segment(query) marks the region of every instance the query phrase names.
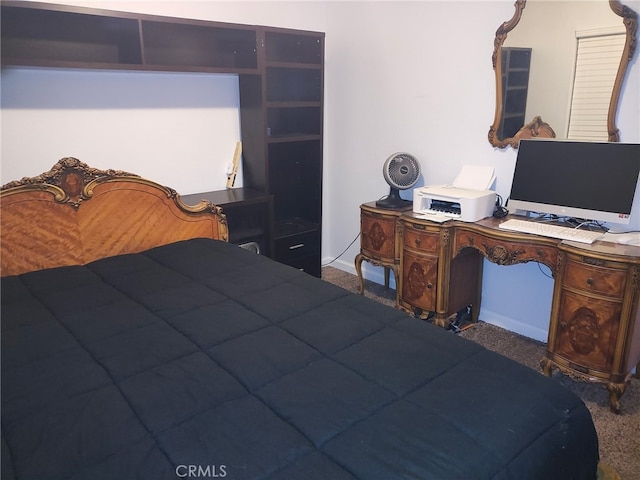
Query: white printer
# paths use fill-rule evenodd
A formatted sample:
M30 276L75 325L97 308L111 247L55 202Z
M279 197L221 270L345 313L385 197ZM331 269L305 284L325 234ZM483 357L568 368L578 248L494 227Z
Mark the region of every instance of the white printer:
M436 186L427 186L414 189L413 194L413 211L433 221L442 222L453 219L469 222L474 222L493 215L496 201L496 192L489 190L479 190L468 188L462 188L451 185L438 185Z

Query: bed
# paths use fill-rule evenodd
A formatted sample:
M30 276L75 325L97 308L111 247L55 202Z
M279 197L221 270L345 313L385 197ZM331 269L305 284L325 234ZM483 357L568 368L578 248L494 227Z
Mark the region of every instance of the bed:
M581 400L551 379L451 333L227 242L228 231L223 211L211 204L185 205L174 190L125 172L92 168L74 158L61 159L48 173L8 183L1 190L2 334L2 479L174 479L178 478L383 480L404 479L595 479L598 465L598 442L591 416Z

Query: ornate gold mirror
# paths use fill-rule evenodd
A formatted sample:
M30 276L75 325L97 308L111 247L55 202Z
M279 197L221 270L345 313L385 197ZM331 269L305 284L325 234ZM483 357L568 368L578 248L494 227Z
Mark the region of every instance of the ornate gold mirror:
M494 120L488 134L489 141L494 147L503 148L510 146L517 149L519 139L538 137L570 138L583 141L619 141L619 134L615 121L620 94L627 67L636 49L637 13L617 0L581 1L516 0L514 17L500 25L496 33L492 58L496 82L496 106ZM607 71L603 76L592 67L596 64L601 71L605 64ZM583 79L593 82L585 86ZM596 98L591 94L597 90ZM594 41L599 42L594 49Z

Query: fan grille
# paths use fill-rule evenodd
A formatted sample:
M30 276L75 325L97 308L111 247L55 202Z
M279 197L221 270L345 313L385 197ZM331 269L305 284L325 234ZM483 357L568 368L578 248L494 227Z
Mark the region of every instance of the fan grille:
M414 185L418 179L420 174L420 166L416 159L411 155L406 153L398 153L391 156L385 164L384 171L385 180L391 185L401 189L407 189Z

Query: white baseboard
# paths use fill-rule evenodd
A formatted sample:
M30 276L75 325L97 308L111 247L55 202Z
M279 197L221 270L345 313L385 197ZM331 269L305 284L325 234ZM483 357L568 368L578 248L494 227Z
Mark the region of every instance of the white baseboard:
M505 329L526 337L546 343L548 334L548 330L522 322L494 311L481 307L479 318L482 321ZM362 267L364 278L380 285L384 285L384 269L370 264L367 262L363 262ZM356 275L354 262L342 259L338 259L328 265L340 270ZM392 274L390 277L390 287L395 289L395 282ZM326 262L332 261L327 259Z
M322 258L322 266L330 266L338 269L356 275L355 268L355 264L353 259L350 261L346 259L338 259L334 260L333 258Z
M505 329L518 334L541 342L546 343L548 335L548 331L544 329L524 323L496 312L481 307L479 317L480 320L485 322Z
M362 264L362 268L363 276L365 279L384 286L384 268L375 266L365 261ZM321 264L323 265L330 266L349 273L356 275L355 265L354 261L350 261L341 259L338 259L327 265L326 264L332 260L328 259ZM390 273L390 288L395 289L395 281L393 273Z

